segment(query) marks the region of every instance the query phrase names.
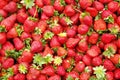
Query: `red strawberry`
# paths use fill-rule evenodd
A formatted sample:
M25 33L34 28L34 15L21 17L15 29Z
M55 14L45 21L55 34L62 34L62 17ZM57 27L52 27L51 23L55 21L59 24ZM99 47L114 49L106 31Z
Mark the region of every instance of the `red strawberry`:
M19 50L23 48L24 46L23 42L19 39L21 38L14 38L13 40L16 50Z
M102 3L108 3L114 0L98 0Z
M115 79L120 79L120 75L119 75L120 73L120 69L116 69L114 72L114 75Z
M44 3L43 4L43 0L35 0L35 4L39 6L40 8L43 7Z
M114 1L110 1L112 2L108 3L108 9L112 12L114 12L118 10L119 6L118 2Z
M25 80L26 79L24 74L21 74L19 73L14 76L14 80Z
M44 48L43 56L46 56L48 54L53 54L54 53L52 49L47 45L45 45L45 50Z
M57 74L61 76L64 76L66 72L65 71L64 67L62 66L58 66L57 69Z
M75 70L79 72L82 72L84 70L85 66L84 62L80 62L82 61L78 62L75 66Z
M48 20L49 17L44 13L42 13L41 16L41 20Z
M67 36L72 38L73 37L76 35L76 31L74 29L70 28L71 29L67 29L66 34L67 32Z
M85 9L90 6L92 5L92 0L79 0L79 4L81 5L81 8Z
M67 55L67 51L62 47L58 47L57 50L57 55L62 57L63 56Z
M51 1L49 0L45 1L47 0L43 0L43 3L46 5L50 5L51 3Z
M73 0L66 0L64 1L68 4L75 4L75 1Z
M100 35L96 33L92 33L89 37L88 42L92 44L96 44L98 40L99 36Z
M49 78L47 79L50 80L61 80L60 76L59 75L56 75L52 76Z
M11 28L7 33L7 37L8 39L12 38L16 38L18 35L17 31L15 27Z
M62 33L58 34L58 41L62 44L63 44L67 41L67 37L66 33ZM65 35L60 35L63 34Z
M78 44L79 40L80 39L74 38L69 38L66 43L67 48L73 48Z
M88 50L88 44L86 40L83 39L82 38L78 44L78 49L82 52L84 52Z
M33 41L31 45L31 52L35 53L33 52L39 52L43 50L42 42L38 41Z
M28 10L28 11L31 16L38 17L38 12L36 7L32 7L32 8Z
M18 64L16 64L12 66L13 72L15 74L17 74L19 72L18 69Z
M32 17L30 17L26 19L24 23L24 26L23 27L25 32L29 32L28 33L33 31L37 25L37 19Z
M26 40L27 38L31 38L31 35L29 33L23 32L20 37L22 41Z
M16 14L12 14L12 15L4 19L1 23L1 25L5 26L5 27L7 31L10 30L13 26L16 20Z
M5 69L7 69L13 66L14 64L14 60L12 58L8 58L2 63L2 67Z
M49 76L53 76L55 73L54 68L51 66L46 66L42 71L41 69L41 73L44 74L48 75Z
M50 5L46 5L48 6L44 6L43 9L43 14L44 12L46 16L47 15L49 17L53 16L54 12L54 7Z
M4 44L7 40L6 39L6 33L0 33L0 44Z
M62 10L63 12L64 6L63 4L62 6L60 0L55 0L54 5L54 9L61 12Z
M71 20L73 23L74 24L78 23L79 18L79 14L77 13L71 17Z
M110 57L110 60L116 65L120 63L119 60L120 62L120 54L115 54L114 56Z
M90 74L86 72L82 72L80 75L80 80L89 80L90 76Z
M58 34L63 31L63 29L61 25L59 24L54 25L56 26L51 27L51 29L54 34ZM53 22L53 24L54 24L54 23Z
M101 2L97 1L94 1L93 4L94 7L99 11L103 10L104 6Z
M3 18L7 17L7 12L2 9L0 9L0 14Z
M92 17L95 17L98 13L97 9L92 7L88 7L87 6L86 11L89 12Z
M95 57L92 59L92 65L96 66L100 66L102 63L102 58L99 56Z
M13 13L17 11L17 4L14 2L13 1L9 2L6 6L3 7L4 10L10 13Z
M38 25L38 29L39 27L42 33L46 30L46 29L48 25L47 26L46 20L41 20L39 21L37 27Z
M3 0L0 0L1 4L0 2L0 9L2 9L6 4L7 6L7 1Z
M114 65L109 59L105 59L103 63L103 64L106 70L107 69L108 71L112 71L115 70L115 66Z
M40 75L38 78L38 80L47 80L46 76L44 75Z
M117 18L117 22L116 20L117 24L119 24L120 27L120 16L118 16Z
M105 31L106 29L106 23L103 21L105 20L99 19L95 21L94 24L94 30L100 33L102 32L100 31Z
M88 66L91 65L91 57L87 55L84 55L82 59L82 60L85 64L86 65Z
M89 28L90 27L84 24L80 24L82 25L79 25L78 29L78 33L82 35L86 34L88 32Z
M68 51L67 55L70 57L74 57L76 54L75 50L71 49L68 49Z
M25 62L21 62L18 66L18 69L21 74L25 74L28 73L29 65L29 64Z
M64 12L66 15L70 17L74 15L75 14L75 10L74 10L72 5L69 5L65 6Z
M74 79L78 78L79 80L79 76L78 72L74 71L72 71L70 72L66 75L67 80L68 78L69 80L69 77L73 79Z
M112 24L108 24L108 28L111 33L113 34L117 34L120 30L119 25L116 23Z
M113 72L106 72L106 79L109 80L114 80L114 76Z
M53 48L61 46L60 45L60 44L58 40L58 38L59 37L55 36L51 39L50 44L50 46Z
M106 33L101 36L101 41L104 43L109 43L115 39L116 37L112 34Z

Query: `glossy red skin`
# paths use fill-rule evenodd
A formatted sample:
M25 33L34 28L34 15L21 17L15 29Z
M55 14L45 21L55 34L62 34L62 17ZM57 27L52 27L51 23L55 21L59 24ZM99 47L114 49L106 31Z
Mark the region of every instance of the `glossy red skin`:
M119 24L120 27L120 16L118 16L117 18L117 22L116 20L117 24Z
M88 80L90 78L90 74L86 72L82 72L80 75L80 80Z
M96 44L98 40L99 36L100 35L96 33L92 33L89 37L88 42L92 44Z
M67 55L70 57L75 57L76 53L75 50L71 49L68 49L68 51Z
M60 4L60 0L55 0L54 5L53 5L55 10L60 11L60 12L63 11L64 8L65 7Z
M80 24L82 25L79 25L78 29L78 33L82 35L86 34L88 32L89 28L90 27L84 24Z
M14 60L12 58L8 58L2 63L2 67L5 69L7 69L13 66L14 64Z
M37 25L38 29L39 27L42 33L45 32L46 29L48 25L47 24L46 20L40 20Z
M7 14L8 15L6 11L2 9L0 9L0 15L5 18L6 16L7 18Z
M95 57L92 59L92 64L95 66L100 66L102 63L102 58L99 56Z
M2 48L4 51L9 50L13 50L14 48L13 44L12 43L7 41L2 47Z
M115 44L113 43L109 43L104 46L104 50L105 50L109 47L113 48L116 53L117 49L117 48Z
M17 4L14 2L13 1L9 2L6 6L3 7L4 10L10 13L13 13L17 11Z
M18 64L13 65L12 67L14 74L17 74L19 72L18 69Z
M58 40L58 38L59 37L55 36L51 39L50 44L50 45L52 48L59 47L61 45Z
M108 9L112 12L114 12L118 10L119 6L118 2L114 1L111 1L108 5Z
M16 38L18 35L18 34L15 27L11 28L7 33L7 37L8 39L12 38Z
M114 71L114 75L115 79L120 79L120 74L119 76L120 72L120 69L119 68Z
M68 16L70 17L74 15L75 13L75 11L72 5L67 5L66 7L65 5L64 13Z
M51 1L49 0L43 0L43 3L46 5L50 5L51 3Z
M0 0L1 4L0 2L0 9L2 9L6 4L7 6L7 1L3 0Z
M78 23L79 18L79 14L77 12L75 15L71 16L71 20L73 23L74 24Z
M40 79L44 80L48 80L47 79L45 75L39 75L38 80L42 80Z
M109 72L111 71L107 72L106 71L106 76L107 80L113 80L114 78L114 76L113 72Z
M72 71L66 74L66 78L69 76L73 77L75 80L75 78L79 78L79 76L78 72L74 71Z
M85 63L80 61L80 62L77 63L75 67L75 70L79 72L82 72L83 71L85 67Z
M31 35L29 33L23 32L20 37L21 40L23 41L28 38L31 38Z
M46 20L50 18L44 13L42 13L41 16L41 20Z
M114 0L98 0L102 3L105 4L106 3L108 3Z
M53 79L57 80L61 80L60 76L58 75L53 75L55 76L51 76L51 77L47 79L50 80L55 80Z
M92 0L80 0L79 3L83 9L85 9L90 6L92 5Z
M104 19L113 14L112 13L110 10L104 10L101 15L102 17L102 19Z
M25 80L26 79L24 74L21 74L19 73L14 76L14 80Z
M104 5L102 3L98 1L94 1L93 4L94 7L99 11L103 10L104 9Z
M54 34L58 34L63 31L63 30L62 26L58 24L58 26L55 26L51 29Z
M75 1L73 0L66 0L64 1L68 4L75 4Z
M6 34L4 33L0 33L0 44L4 44L7 40L6 38Z
M82 58L82 61L86 64L84 65L90 66L91 64L91 60L92 60L90 56L86 55L85 54Z
M62 37L58 36L58 41L62 44L63 44L67 41L67 37Z
M45 50L44 48L43 56L46 56L48 54L53 54L55 52L47 45L45 45Z
M37 7L32 7L32 8L28 10L28 11L31 16L38 17L38 12L36 8Z
M88 7L87 6L86 11L89 12L92 17L95 17L98 13L97 9L93 7Z
M65 56L68 52L67 53L67 49L66 51L63 47L58 47L57 50L57 55L61 57Z
M58 66L57 69L57 74L61 76L64 76L66 72L63 66Z
M44 5L43 0L35 0L35 4L39 6L41 9Z
M115 54L114 56L110 58L110 59L115 65L119 63L120 55L120 54Z
M69 30L68 28L66 32L68 37L70 38L75 37L76 33L76 31L74 29L70 28Z

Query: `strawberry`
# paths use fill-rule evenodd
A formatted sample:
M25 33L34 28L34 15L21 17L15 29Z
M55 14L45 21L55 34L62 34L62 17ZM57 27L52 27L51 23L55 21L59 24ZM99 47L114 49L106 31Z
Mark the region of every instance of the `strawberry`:
M58 38L59 37L55 36L51 39L50 44L50 45L52 48L59 47L61 45L58 40Z
M50 80L61 80L60 76L59 75L56 75L52 76L49 78L47 79Z
M106 79L109 80L114 80L114 76L113 72L109 72L111 71L107 72L106 73Z
M15 74L17 74L19 72L18 69L18 64L16 64L12 66L13 72Z
M78 44L78 49L82 52L86 52L88 49L88 44L86 40L85 39L81 39L79 43Z
M43 50L42 42L38 41L33 41L31 45L31 52L36 53L34 52L39 52Z
M81 8L85 9L90 6L92 5L92 0L79 0L79 4L81 5Z
M63 11L65 3L65 1L61 2L59 1L61 0L55 0L54 5L53 5L55 10L60 11L60 12Z
M119 6L118 2L114 1L110 1L112 2L108 3L108 9L112 12L116 12L118 10Z
M66 33L62 32L64 33L59 33L58 36L58 41L62 44L63 44L67 41L67 37Z
M19 64L18 69L21 74L25 74L28 73L29 64L25 62L23 62Z
M6 34L3 32L4 33L0 33L0 44L4 44L7 40L6 38Z
M18 73L18 75L17 73L14 77L14 80L25 80L25 75L23 74Z
M98 0L102 3L105 4L106 3L108 3L114 0Z
M47 80L47 79L45 75L39 75L38 80Z
M38 29L39 27L42 33L46 30L46 29L48 25L47 26L46 20L41 20L39 21L37 27L38 25Z
M1 9L0 10L0 15L2 16L0 16L2 19L7 17L7 12L5 10Z
M66 43L67 48L74 48L77 44L79 41L79 39L75 38L69 38Z
M39 7L42 8L44 4L43 1L44 0L35 0L35 4Z
M107 27L106 28L106 23L101 19L99 19L95 21L94 24L94 30L100 33L103 31L105 31Z
M67 55L70 57L75 57L76 53L75 50L71 49L68 49L68 51Z
M92 64L95 66L100 66L102 63L102 58L99 56L95 57L92 59Z
M16 38L18 35L17 31L15 27L11 28L7 33L7 37L8 39L12 38Z
M44 13L42 13L41 16L41 20L48 20L49 17Z
M110 59L116 66L118 64L119 66L120 61L119 63L120 58L120 54L115 54L114 56L110 57Z
M49 17L53 16L54 12L54 7L50 5L47 5L43 7L43 14L44 12L46 16L47 15Z
M112 24L108 24L108 28L111 33L113 34L117 34L120 30L119 25L116 23Z
M78 62L75 66L75 70L79 72L82 72L83 71L85 67L85 63L80 61L81 62Z
M115 66L114 65L109 59L105 59L103 63L104 66L106 70L111 71L115 70Z
M4 19L1 23L2 26L5 26L5 28L7 31L11 29L13 26L16 20L16 14L12 14L12 15Z
M66 72L65 71L64 67L62 66L58 66L57 69L57 74L61 76L64 76Z
M82 35L86 34L88 32L89 28L90 27L84 24L80 24L82 25L79 25L78 29L78 33Z
M77 24L79 19L79 14L77 13L71 17L71 22L72 20L73 24Z
M91 7L87 7L86 9L87 13L88 11L92 17L93 17L97 16L98 12L96 8Z
M45 57L49 52L49 54L53 54L54 53L52 49L47 45L45 45L45 48L43 54Z
M118 16L117 19L117 25L118 23L120 27L120 16Z
M14 60L12 58L8 58L2 63L2 67L5 69L7 69L13 66L14 64Z
M100 35L96 33L92 33L89 37L88 42L92 44L96 44L98 40L99 36Z
M75 1L73 0L66 0L64 1L68 4L75 4Z
M104 6L101 2L97 1L94 1L93 4L94 7L99 11L103 10Z
M65 5L64 14L70 17L74 15L75 14L75 10L74 10L72 5L67 5L66 7Z
M23 42L19 39L21 38L14 38L13 40L16 50L19 50L23 48L24 46Z
M25 32L29 32L28 33L33 31L35 28L37 24L38 23L36 18L30 17L28 17L25 21L23 27Z
M50 5L51 3L51 1L49 0L45 1L47 0L43 0L43 3L46 5Z
M69 79L67 80L71 79L75 79L79 78L79 74L75 71L71 71L71 72L67 74L66 79Z
M70 28L71 29L67 29L66 34L67 32L67 36L71 38L75 36L76 35L76 31L74 29Z
M1 4L0 2L0 9L2 9L6 4L7 6L7 1L3 0L0 0Z
M114 72L114 75L115 79L120 79L119 73L120 75L120 69L116 69Z
M13 13L17 11L17 4L15 2L11 1L7 4L7 5L3 7L4 10L10 13Z
M65 56L66 54L67 56L67 51L62 47L58 47L57 50L57 55L61 57Z
M55 73L54 68L51 66L46 66L42 71L41 69L41 73L44 74L48 75L49 76L53 76Z
M80 75L80 80L88 80L90 78L90 74L86 72L82 72Z
M91 65L91 57L87 55L84 55L82 58L82 60L85 64L86 65L88 66Z
M31 16L38 17L38 12L36 7L32 7L32 8L28 10L28 11Z
M110 43L112 41L116 38L113 34L106 33L101 36L101 41L106 44L106 43Z

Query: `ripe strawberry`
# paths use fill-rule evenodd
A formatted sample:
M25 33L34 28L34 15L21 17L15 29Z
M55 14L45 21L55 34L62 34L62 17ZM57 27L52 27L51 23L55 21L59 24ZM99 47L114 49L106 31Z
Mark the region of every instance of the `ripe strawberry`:
M23 32L20 37L23 42L25 40L32 37L31 36L29 33Z
M89 37L88 42L92 44L96 44L98 40L99 36L100 35L96 33L92 33Z
M34 52L39 52L43 50L42 42L38 41L33 41L31 45L31 52L36 53Z
M43 14L44 12L46 16L47 15L49 17L53 16L54 12L54 7L50 5L47 5L43 7Z
M19 72L18 69L18 64L16 64L12 66L13 72L15 74L17 74Z
M18 75L17 73L14 77L14 80L25 80L26 78L25 79L25 74L18 73Z
M106 3L108 3L114 0L98 0L102 3L105 4Z
M7 40L6 37L6 33L2 32L4 33L0 33L0 44L4 44Z
M45 56L49 54L53 54L54 53L52 49L47 45L45 45L45 48L43 52L43 56Z
M110 59L116 66L118 64L119 66L120 61L119 63L120 58L120 54L115 54L114 56L110 57Z
M61 80L61 79L59 75L54 75L49 78L47 79L50 80Z
M75 4L75 1L73 0L66 0L64 1L68 4Z
M78 78L79 80L79 76L78 72L74 71L70 71L72 72L69 72L66 76L67 79L71 78L69 79L73 78L71 79L77 79Z
M45 1L47 0L43 0L43 3L46 5L50 5L51 3L51 1L49 0Z
M12 14L12 15L4 19L1 23L2 26L6 26L5 27L8 32L13 26L16 20L16 14Z
M92 0L79 0L79 4L81 5L81 8L85 9L90 6L92 5Z
M7 6L7 1L3 0L0 0L1 4L0 2L0 9L2 9L6 4Z
M57 74L61 76L64 76L66 72L65 71L64 67L62 66L58 66L57 69Z
M80 61L81 62L78 62L75 66L75 70L79 72L82 72L83 71L85 67L85 63Z
M7 4L7 5L3 7L4 10L10 13L13 13L17 11L17 4L15 2L11 1Z
M98 12L96 8L91 7L87 7L86 9L87 13L88 11L92 17L93 17L97 16Z
M70 18L73 23L73 24L77 24L79 19L79 14L77 13Z
M89 80L90 77L90 73L84 72L83 71L80 75L80 80Z
M116 20L117 24L119 24L120 27L120 16L118 16L117 18L117 22Z
M66 54L67 56L67 51L62 47L58 47L57 50L57 55L61 57L65 56Z
M74 15L75 14L75 10L74 10L72 5L67 5L66 7L65 5L64 14L70 17Z
M38 80L47 80L47 79L45 75L39 75Z
M13 41L14 45L17 51L18 50L19 50L23 48L24 46L23 42L19 39L21 38L14 38Z
M113 34L106 33L101 36L101 41L106 44L106 43L110 43L112 41L116 38Z
M44 74L48 75L49 76L53 76L55 73L54 68L51 66L46 66L42 71L41 69L41 73Z
M78 44L78 49L82 52L86 52L88 49L88 44L86 40L83 39L82 38Z
M7 37L8 39L12 38L16 38L18 35L17 31L15 27L11 28L7 33Z
M120 30L119 25L116 23L112 24L108 24L108 28L111 33L113 34L117 34Z
M108 3L108 9L112 12L116 12L118 10L119 6L118 2L114 1L110 1L112 2Z
M78 33L82 35L86 34L88 32L89 28L90 27L84 24L80 24L82 25L79 25L78 29Z
M114 76L113 72L106 72L106 79L109 80L114 80Z
M95 66L100 66L102 63L102 58L99 56L95 57L92 59L92 65Z
M95 21L94 24L94 30L100 33L102 32L100 31L105 31L107 27L106 28L106 23L101 19L99 19Z
M115 79L120 79L120 75L119 75L120 73L120 69L116 69L114 72L114 75Z
M104 5L102 3L98 1L94 1L93 4L94 7L99 11L103 10L104 9Z
M32 7L32 8L28 10L28 11L31 16L38 17L38 12L36 7Z
M23 27L25 32L29 32L28 33L33 31L37 25L37 23L38 23L36 18L30 17L28 17L25 21Z
M2 18L6 18L7 16L7 12L5 10L1 9L0 10L0 14Z
M71 49L68 49L68 51L67 55L70 57L75 57L76 53L75 50Z
M37 26L38 26L39 29L40 27L41 33L45 33L44 32L46 29L48 25L47 24L46 20L41 20L39 21Z
M55 10L60 11L60 12L63 11L64 7L63 3L62 6L60 0L55 0L54 5L53 5Z
M42 8L44 4L43 1L44 0L35 0L35 4L39 7Z
M86 65L88 66L91 65L91 57L87 55L84 55L82 59L82 60L85 64Z
M103 63L103 64L106 70L107 69L108 71L112 71L115 70L115 66L114 65L109 59L105 59Z
M50 45L52 48L59 47L61 45L58 40L58 38L59 37L55 36L51 39L50 44Z
M74 38L69 38L66 43L67 48L73 48L78 44L79 40L80 39Z
M44 13L42 13L41 16L41 20L48 20L50 18Z
M70 28L71 29L67 29L66 34L67 32L67 36L71 38L75 36L76 35L76 31L74 29Z
M14 64L14 60L12 58L8 58L2 63L2 67L5 69L7 69L13 66Z
M67 37L66 33L62 33L58 34L58 41L62 44L63 44L67 41Z

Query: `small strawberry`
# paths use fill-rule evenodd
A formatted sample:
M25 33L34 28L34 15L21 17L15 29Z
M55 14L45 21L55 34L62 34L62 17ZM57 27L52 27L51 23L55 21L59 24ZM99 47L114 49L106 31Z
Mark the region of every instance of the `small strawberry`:
M14 80L25 80L25 75L20 73L19 73L14 76Z
M5 28L7 31L11 29L13 26L16 20L16 14L12 14L12 15L8 17L3 20L2 19L1 25L4 26L5 26Z
M85 63L80 61L81 62L78 62L75 66L75 70L79 72L82 72L83 71L85 67Z
M71 49L68 49L68 51L67 56L71 57L75 57L76 53L75 50Z
M84 55L82 59L82 60L85 64L86 65L88 66L91 65L91 57L87 55Z
M120 73L120 69L116 69L114 72L114 75L115 79L120 79L120 75L119 75Z
M63 76L64 76L66 72L65 71L64 67L62 66L58 66L57 69L57 74Z
M23 42L25 40L32 37L31 36L29 33L23 32L20 37Z
M0 10L0 18L2 18L1 21L2 19L7 17L7 12L5 10L1 9Z
M93 4L94 7L99 11L103 10L104 9L104 5L102 3L98 1L94 1Z
M79 0L79 4L81 5L81 8L85 9L90 6L92 5L92 0Z
M110 57L110 60L117 66L118 65L119 65L120 61L120 54L115 54L115 55ZM119 67L119 66L118 66L118 67Z
M46 44L43 52L43 55L46 56L48 54L53 54L55 52L47 45Z
M79 18L79 14L77 13L71 17L71 20L73 23L74 24L78 23Z
M7 69L13 66L14 64L14 60L12 58L8 58L2 63L2 67L5 69Z
M109 59L105 59L103 63L104 66L106 70L111 71L115 70L115 66L114 65Z
M82 35L86 34L88 32L89 28L90 27L84 24L80 24L82 25L79 25L78 29L78 33Z
M86 52L88 49L88 44L86 40L85 39L81 39L78 44L78 49L82 52Z
M76 35L76 31L74 29L70 28L71 29L67 29L66 34L67 32L67 36L72 38L73 37Z
M92 62L93 66L100 66L102 63L102 58L99 56L95 57L92 59Z
M100 35L96 33L92 33L89 37L88 42L92 44L96 44L98 40L99 36Z
M11 1L7 4L7 5L3 7L4 10L10 13L13 13L17 11L17 4L15 2Z
M51 39L50 44L50 45L52 48L59 47L61 45L58 40L58 38L59 37L55 36Z
M106 73L106 79L109 80L114 80L114 76L113 72L109 72L111 71L107 72Z
M62 47L58 47L57 50L57 55L61 57L63 57L63 56L67 55L67 50L66 50Z
M83 71L80 75L80 80L89 80L90 77L90 73L84 72Z
M78 44L79 40L80 39L74 38L69 38L66 43L67 48L73 48Z
M119 7L119 3L115 1L110 1L112 2L108 3L108 9L112 12L116 12L117 11Z
M112 24L108 24L108 28L111 33L113 34L117 34L120 30L119 25L116 23Z
M62 44L64 44L67 40L67 34L64 32L60 33L58 35L58 41Z
M91 7L87 7L86 9L87 13L88 11L92 17L93 17L97 16L98 12L96 8Z
M44 33L48 25L47 24L46 20L40 20L38 23L37 27L38 25L38 27L41 31L41 33Z

